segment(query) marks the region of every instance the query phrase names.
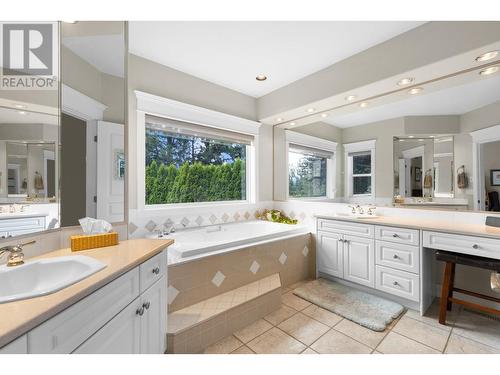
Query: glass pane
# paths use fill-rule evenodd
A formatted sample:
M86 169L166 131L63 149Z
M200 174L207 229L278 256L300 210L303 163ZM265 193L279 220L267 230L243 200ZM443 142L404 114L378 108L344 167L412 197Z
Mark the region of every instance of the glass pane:
M353 161L353 174L370 174L371 172L371 154L364 154L360 155L353 155L352 159Z
M237 143L231 143L214 139L182 135L178 135L152 127L146 126L146 204L157 204L199 202L240 200L246 200L246 145Z
M326 197L326 177L327 171L326 166L327 162L327 158L295 152L289 152L289 196L298 198L307 197Z
M371 176L365 176L361 177L353 177L353 193L354 195L363 194L370 194L371 192Z

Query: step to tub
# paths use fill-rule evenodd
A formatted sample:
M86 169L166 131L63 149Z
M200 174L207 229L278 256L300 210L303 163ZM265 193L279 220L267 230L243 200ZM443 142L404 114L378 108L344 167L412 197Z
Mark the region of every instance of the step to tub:
M168 314L167 335L167 343L168 353L198 353L208 346L263 317L280 308L281 302L281 281L278 273L259 280Z

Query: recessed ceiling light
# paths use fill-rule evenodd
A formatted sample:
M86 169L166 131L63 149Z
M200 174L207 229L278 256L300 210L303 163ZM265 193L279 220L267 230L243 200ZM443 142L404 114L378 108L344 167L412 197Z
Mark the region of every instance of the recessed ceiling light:
M435 138L435 136L434 135L430 135L430 138Z
M497 57L498 53L498 51L489 51L491 52L487 52L477 57L475 60L480 62L487 61L496 57Z
M415 136L412 135L408 136L408 138L415 138L413 137Z
M283 118L279 117L274 120L277 122L282 122L283 120Z
M408 91L409 94L413 95L421 93L424 89L421 87L416 87L414 88L413 88L409 90Z
M322 112L321 117L324 118L328 117L328 114L327 113L323 113Z
M355 95L349 95L345 97L345 100L348 101L352 101L356 99L358 97Z
M359 104L359 107L364 108L368 106L370 104L367 102L363 102Z
M311 113L315 112L315 108L308 108L307 111L309 113Z
M24 111L18 111L18 114L22 115L26 115L26 112Z
M259 81L263 81L267 80L267 76L263 74L260 74L256 76L256 80Z
M293 126L295 125L295 122L292 122L288 125Z
M14 104L15 108L22 109L26 108L26 106L21 104Z
M481 70L479 74L482 75L488 75L496 73L499 69L499 67L497 66L492 66L482 70Z
M397 83L397 85L402 86L404 86L410 84L414 81L414 78L410 77L409 77L401 79Z
M69 20L64 20L66 21L62 21L62 22L70 24L75 24L79 21Z
M423 142L425 140L421 139L418 139L419 142Z

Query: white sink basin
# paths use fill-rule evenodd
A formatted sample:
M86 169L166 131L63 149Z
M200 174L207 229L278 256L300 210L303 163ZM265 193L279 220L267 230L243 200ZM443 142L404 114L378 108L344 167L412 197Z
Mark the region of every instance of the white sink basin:
M374 214L370 215L366 214L361 214L343 213L337 213L336 216L343 217L353 218L360 219L369 219L378 218L379 216Z
M28 261L21 266L7 267L6 265L0 266L0 303L3 303L45 295L56 292L77 282L101 270L107 266L103 263L90 257L79 255Z

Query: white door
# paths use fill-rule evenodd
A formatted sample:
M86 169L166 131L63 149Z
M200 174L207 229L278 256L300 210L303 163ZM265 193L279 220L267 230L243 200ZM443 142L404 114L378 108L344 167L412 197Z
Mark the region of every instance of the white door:
M106 220L110 222L120 222L124 220L124 170L125 166L124 161L124 125L102 121L98 121L97 130L97 218Z
M345 239L343 249L344 273L344 279L356 283L371 287L375 286L374 273L375 266L374 259L374 240L372 239L345 235L344 238Z
M140 298L137 298L79 347L73 352L77 354L140 354L140 338L141 322L144 318L144 313L142 316L138 314L138 308L140 308Z
M407 171L406 159L399 159L399 195L403 197L407 197L406 185L407 187L406 180L406 169Z
M343 277L343 245L341 241L343 235L336 233L318 232L318 271L329 275L341 278Z
M166 350L166 278L163 277L150 287L142 296L142 307L145 309L144 314L141 320L141 354L163 354Z

